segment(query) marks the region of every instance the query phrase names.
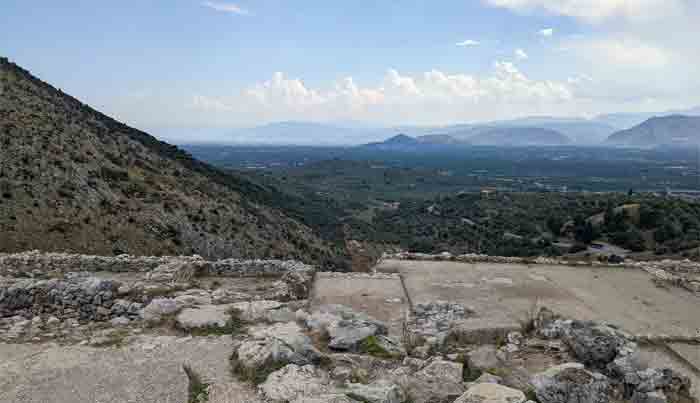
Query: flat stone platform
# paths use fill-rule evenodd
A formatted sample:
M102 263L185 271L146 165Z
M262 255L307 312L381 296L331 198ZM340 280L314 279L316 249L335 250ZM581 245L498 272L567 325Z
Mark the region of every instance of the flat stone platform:
M507 322L525 319L529 311L538 306L545 306L566 317L588 320L605 321L615 324L632 334L666 335L684 337L695 335L700 327L700 297L680 288L662 288L655 285L649 274L641 270L610 267L558 266L430 261L384 260L375 269L380 272L401 274L409 299L415 304L431 301L442 300L459 303L472 309L478 317L496 319Z
M187 364L209 384L228 384L233 382L227 359L232 350L231 337L202 337L144 336L128 346L99 348L84 346L61 346L54 344L0 344L0 402L27 403L63 403L86 402L115 403L186 403L188 399L188 389L189 381L183 369L183 364Z
M328 304L340 304L350 307L359 312L365 312L375 318L388 324L390 335L401 336L402 328L406 314L411 310L399 276L392 276L380 275L331 273L319 272L316 276L311 298L311 310L321 305Z

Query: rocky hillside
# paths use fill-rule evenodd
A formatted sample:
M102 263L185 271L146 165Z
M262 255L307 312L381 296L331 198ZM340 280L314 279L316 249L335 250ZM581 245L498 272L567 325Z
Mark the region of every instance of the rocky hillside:
M676 115L671 116L655 117L650 119L634 127L627 130L620 131L611 135L605 143L612 145L644 147L665 145L676 146L682 146L697 145L700 140L700 117Z
M331 253L309 228L260 201L270 199L266 189L234 176L223 173L193 158L178 148L108 117L42 81L6 59L0 59L0 251L7 252L34 249L102 254L198 254L212 258L237 257L291 257L318 262L327 258Z

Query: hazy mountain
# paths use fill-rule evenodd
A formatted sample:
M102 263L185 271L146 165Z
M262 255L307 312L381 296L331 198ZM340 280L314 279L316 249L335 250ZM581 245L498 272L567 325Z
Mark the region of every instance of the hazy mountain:
M696 146L700 143L700 117L694 116L672 115L673 116L655 117L650 119L630 129L617 132L610 136L606 142L607 144L621 146L645 147L666 145L675 146L687 146L691 145Z
M362 145L361 147L375 150L398 151L411 151L420 150L423 144L415 138L404 134L400 134L389 138L381 142L375 142Z
M256 127L236 130L230 135L230 142L238 143L257 144L333 145L350 145L375 141L386 136L380 129L361 128L357 123L353 128L343 127L327 124L308 122L297 122L289 121L272 123Z
M677 115L696 116L700 116L700 106L691 108L674 110L659 112L623 113L619 113L605 114L598 116L594 119L597 122L607 124L615 127L620 130L628 129L638 125L654 117Z
M193 158L178 148L112 119L45 83L6 59L0 58L0 222L0 252L8 252L35 249L102 254L122 253L159 255L196 253L212 258L239 256L261 257L266 256L294 257L306 260L324 257L327 249L308 227L263 204L264 200L275 199L274 191L220 171Z
M514 146L566 145L571 143L571 140L563 134L553 130L540 128L527 128L520 127L516 128L493 128L481 131L467 139L472 145Z
M426 135L420 136L415 139L424 144L445 145L459 145L468 144L467 142L456 138L448 134L434 134L430 135Z

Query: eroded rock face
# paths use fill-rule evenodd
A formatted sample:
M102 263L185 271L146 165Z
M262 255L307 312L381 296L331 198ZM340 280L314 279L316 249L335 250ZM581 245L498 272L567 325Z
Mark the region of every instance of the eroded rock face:
M607 403L609 399L610 384L608 379L602 374L590 372L584 368L583 364L577 363L569 363L553 367L535 376L531 381L538 399L542 403Z
M310 365L301 366L293 364L289 364L283 368L270 374L265 382L258 387L260 393L269 403L285 403L296 400L311 397L316 397L328 394L332 392L328 375L325 371Z
M454 403L522 403L526 401L526 398L523 392L521 391L504 386L492 383L479 383L469 388L464 394L454 401Z

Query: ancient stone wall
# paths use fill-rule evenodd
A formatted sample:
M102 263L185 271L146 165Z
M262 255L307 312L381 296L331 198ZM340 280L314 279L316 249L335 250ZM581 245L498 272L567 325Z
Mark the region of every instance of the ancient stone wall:
M281 276L291 271L314 272L314 267L296 261L280 260L258 260L228 259L216 261L207 261L199 256L178 256L150 257L123 255L113 257L59 253L45 253L37 251L31 251L13 254L0 254L0 276L19 276L40 277L49 273L61 273L83 271L96 272L100 271L111 272L148 272L160 266L169 264L182 265L196 265L206 274L222 276L242 277Z

